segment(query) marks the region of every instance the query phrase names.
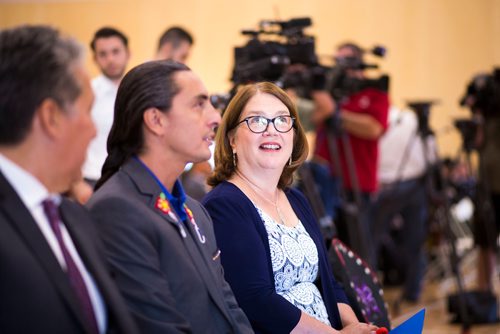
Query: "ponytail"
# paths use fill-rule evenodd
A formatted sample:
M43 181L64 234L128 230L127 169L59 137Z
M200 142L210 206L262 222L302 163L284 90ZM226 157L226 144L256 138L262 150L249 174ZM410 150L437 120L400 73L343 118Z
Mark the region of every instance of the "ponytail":
M119 147L115 147L108 155L103 165L100 179L96 183L94 190L95 191L103 185L113 174L117 172L120 168L134 153L132 152L125 152Z
M151 61L137 66L128 72L122 80L118 89L115 103L113 124L108 137L107 144L108 155L102 168L101 178L96 182L95 191L99 188L129 160L133 155L139 155L144 148L143 122L143 114L149 108L156 108L163 112L168 112L171 107L173 98L180 90L174 81L174 74L179 71L189 71L188 66L170 61Z

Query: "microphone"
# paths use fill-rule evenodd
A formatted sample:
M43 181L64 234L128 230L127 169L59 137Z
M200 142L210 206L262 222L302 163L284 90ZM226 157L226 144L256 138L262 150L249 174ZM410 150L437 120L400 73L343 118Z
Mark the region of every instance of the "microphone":
M384 46L379 45L375 45L370 51L373 55L380 57L385 57L387 50Z

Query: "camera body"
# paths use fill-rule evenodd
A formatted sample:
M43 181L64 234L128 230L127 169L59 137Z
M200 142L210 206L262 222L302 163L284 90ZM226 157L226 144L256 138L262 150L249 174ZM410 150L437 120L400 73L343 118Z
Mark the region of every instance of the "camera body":
M433 132L430 127L429 122L430 113L431 107L438 102L434 100L420 100L418 101L408 101L407 105L410 109L414 111L416 115L418 124L418 134L423 137L426 137L433 134Z
M234 48L234 66L231 79L235 86L260 81L269 81L274 82L283 88L294 88L300 96L308 97L312 90L327 89L336 98L349 95L370 86L387 92L390 78L386 75L376 79L355 79L346 74L351 70L361 70L378 67L377 65L364 63L359 57L349 57L337 59L335 66L331 67L321 65L315 52L315 38L304 33L304 29L312 25L312 19L307 18L294 18L287 21L260 21L259 30L245 30L241 32L251 37L245 46ZM377 46L369 52L380 57L385 56L385 48Z
M319 63L315 50L315 38L304 33L304 29L312 25L312 18L306 17L302 18L293 18L287 21L278 21L264 20L260 22L258 30L242 30L242 34L251 38L244 46L234 48L234 64L231 77L233 85L228 98L227 94L213 96L214 102L218 102L217 107L223 111L236 92L239 85L262 81L268 81L273 82L284 89L293 88L299 96L309 98L312 90L328 90L334 98L339 100L356 92L369 87L375 88L383 91L388 91L389 83L389 78L386 74L376 79L360 79L349 76L347 71L359 69L377 68L377 65L364 63L360 58L350 57L339 59L333 67L325 66ZM378 46L369 51L375 55L381 57L385 55L385 48Z
M475 76L467 85L466 92L460 101L460 106L468 106L472 112L480 112L485 119L492 117L500 117L500 68L495 68L491 74L484 73Z
M462 146L466 152L470 152L476 148L475 140L478 129L479 123L476 119L459 118L454 120L454 126L459 132L462 138Z
M315 52L315 42L314 37L304 34L304 29L312 24L311 18L295 18L288 21L260 21L260 30L245 30L241 33L252 37L245 46L234 48L234 66L231 79L234 85L244 84L259 81L267 81L278 82L291 64L301 64L307 67L318 64ZM274 38L274 40L268 39L270 37ZM267 39L262 37L267 35Z
M473 77L471 81L467 84L466 91L464 95L459 102L461 106L469 107L474 116L471 118L458 119L454 121L454 125L461 135L464 149L469 152L477 148L475 141L477 132L482 122L488 121L488 119L500 117L500 68L495 68L491 74L487 73L482 73Z

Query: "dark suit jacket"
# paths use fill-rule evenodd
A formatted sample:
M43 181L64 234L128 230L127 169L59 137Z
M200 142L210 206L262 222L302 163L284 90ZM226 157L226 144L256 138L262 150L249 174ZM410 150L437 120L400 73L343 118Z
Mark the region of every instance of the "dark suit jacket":
M252 333L251 327L246 317L237 304L229 286L224 279L211 221L207 213L200 203L188 197L186 202L206 238L206 244L201 243L189 222L186 227L187 235L185 239L181 236L178 226L172 218L155 207L156 200L161 192L161 188L145 168L136 159L131 159L94 194L88 204L104 242L108 260L117 273L117 282L142 332L147 333L171 333L188 332L208 334L239 333Z
M49 333L53 334L84 333L85 329L82 312L77 307L78 303L68 279L35 221L17 194L0 172L0 333ZM61 204L61 215L67 229L83 262L93 278L105 302L108 314L108 333L138 333L137 328L127 309L125 304L98 253L98 239L87 211L81 206L64 198Z

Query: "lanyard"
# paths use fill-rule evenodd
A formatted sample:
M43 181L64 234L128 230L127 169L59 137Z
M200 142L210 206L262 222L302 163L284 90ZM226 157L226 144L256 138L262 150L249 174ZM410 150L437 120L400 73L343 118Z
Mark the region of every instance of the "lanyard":
M153 178L160 187L162 191L156 200L155 204L155 208L168 215L175 223L178 228L180 233L183 238L186 238L187 236L185 229L182 223L172 209L168 197L173 197L163 184L151 170L136 156L134 158L144 167ZM192 212L189 208L185 202L181 208L184 212L195 231L200 242L203 244L206 242L206 237L202 234L201 230L195 220ZM183 201L185 197L181 187L181 193L180 200Z

